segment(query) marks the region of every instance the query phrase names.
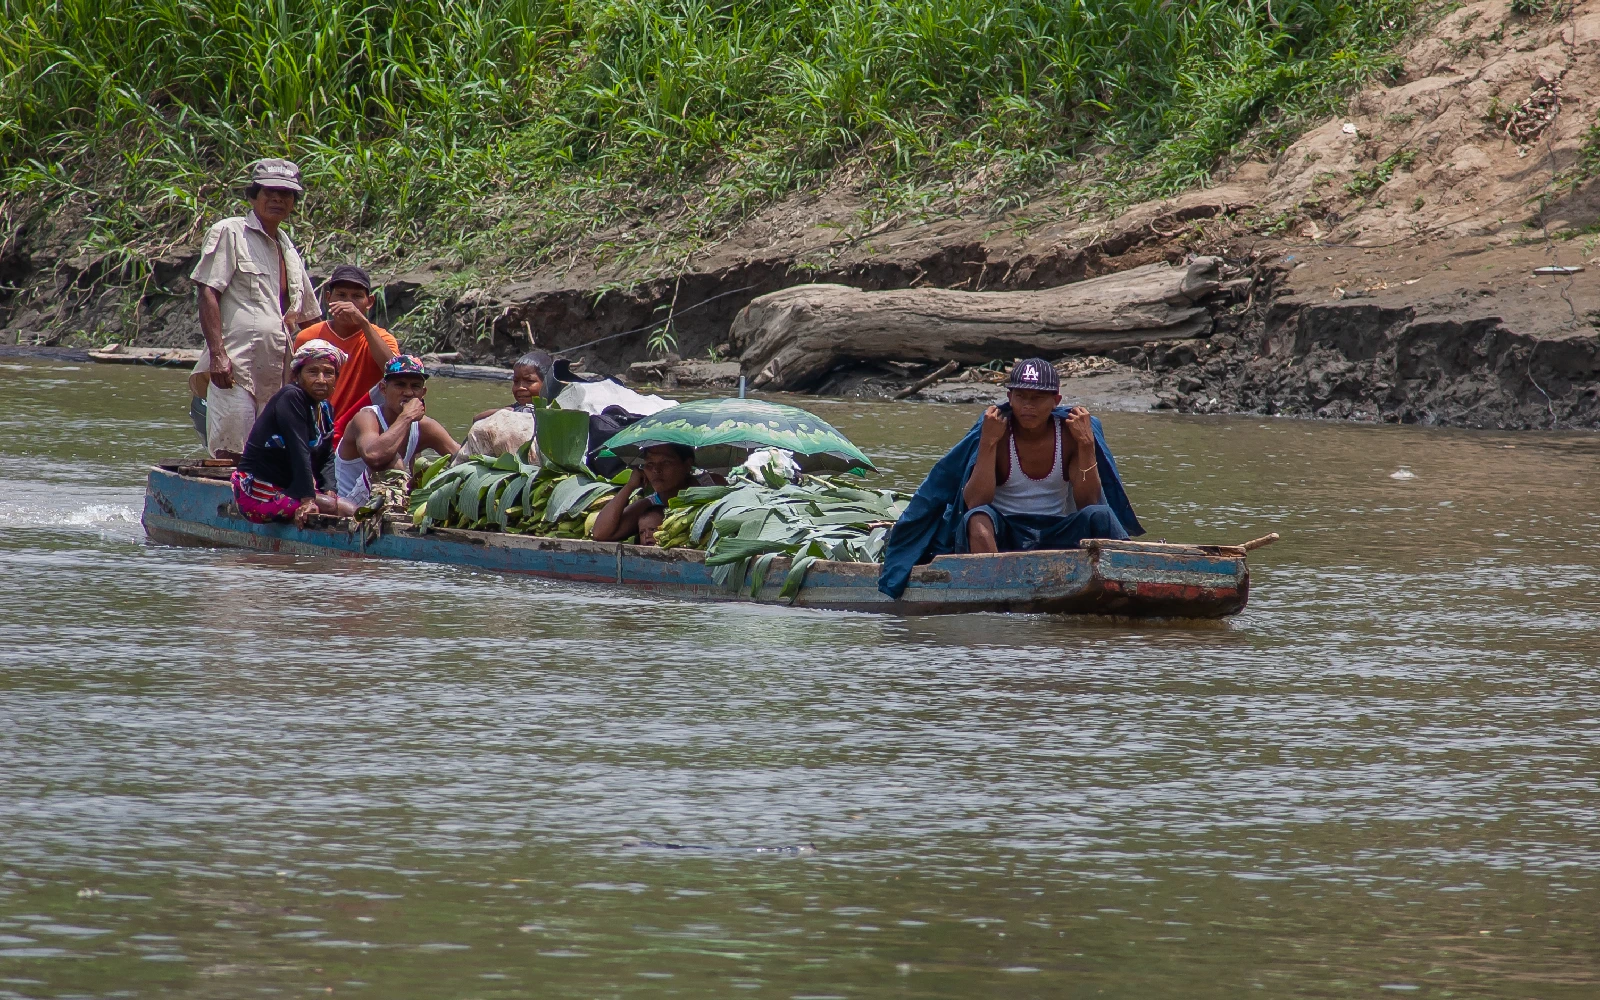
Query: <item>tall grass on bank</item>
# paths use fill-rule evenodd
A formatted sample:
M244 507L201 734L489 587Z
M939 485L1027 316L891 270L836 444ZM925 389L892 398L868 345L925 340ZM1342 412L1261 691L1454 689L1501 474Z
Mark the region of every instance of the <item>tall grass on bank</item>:
M8 196L80 200L98 245L142 248L192 239L199 226L234 207L243 164L261 155L287 155L299 160L314 191L306 206L318 233L382 230L399 256L425 239L468 240L495 229L483 206L519 205L527 218L520 236L535 254L575 238L597 217L654 203L664 193L723 192L715 211L782 193L848 160L895 184L977 176L992 189L1049 183L1061 167L1092 155L1125 195L1163 194L1201 180L1238 141L1330 106L1347 87L1386 61L1385 45L1407 26L1410 0L549 0L0 0L0 185Z

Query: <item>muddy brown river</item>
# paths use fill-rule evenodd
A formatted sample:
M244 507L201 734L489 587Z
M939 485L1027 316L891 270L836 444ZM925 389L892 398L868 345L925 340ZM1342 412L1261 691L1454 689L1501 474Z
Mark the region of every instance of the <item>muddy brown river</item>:
M181 372L4 358L0 376L0 998L346 996L379 998L848 997L1339 998L1352 997L1595 998L1600 987L1600 437L1334 425L1282 419L1106 414L1105 425L1151 539L1236 542L1278 530L1285 541L1253 555L1250 607L1224 624L973 615L922 619L654 600L614 590L426 566L150 546L138 523L147 464L193 450ZM976 416L976 407L809 401L909 487ZM504 385L435 380L429 409L453 427L509 391ZM749 851L804 843L813 853ZM674 851L638 841L718 847Z

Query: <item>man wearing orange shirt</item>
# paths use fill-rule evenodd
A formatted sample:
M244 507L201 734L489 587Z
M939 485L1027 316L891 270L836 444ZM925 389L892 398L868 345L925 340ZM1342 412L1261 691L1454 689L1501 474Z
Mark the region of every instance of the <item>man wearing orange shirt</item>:
M296 339L296 348L311 340L321 338L348 354L348 361L340 368L337 381L329 400L335 419L333 439L336 447L348 423L360 409L370 403L369 393L382 379L385 365L401 352L393 335L369 321L368 315L374 303L369 276L365 270L355 265L343 264L335 268L323 295L329 319L302 330Z

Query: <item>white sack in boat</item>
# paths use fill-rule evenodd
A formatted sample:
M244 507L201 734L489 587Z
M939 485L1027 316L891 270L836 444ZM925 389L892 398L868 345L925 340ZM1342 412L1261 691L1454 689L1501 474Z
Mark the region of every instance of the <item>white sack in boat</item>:
M475 455L497 456L510 452L514 452L527 442L534 440L536 427L534 414L502 409L473 424L462 448L452 463L457 464ZM532 462L538 463L537 443L530 452Z
M586 383L573 382L565 385L555 400L563 409L580 409L592 415L599 413L608 406L615 405L620 406L630 413L646 416L677 404L677 402L657 395L642 395L612 380Z

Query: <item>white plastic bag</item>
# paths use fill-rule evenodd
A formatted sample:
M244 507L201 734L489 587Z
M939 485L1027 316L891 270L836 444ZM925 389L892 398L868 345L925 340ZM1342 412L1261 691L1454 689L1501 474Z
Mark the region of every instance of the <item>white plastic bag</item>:
M677 401L654 395L642 395L612 380L587 383L575 382L566 384L555 400L563 409L580 409L592 415L600 413L608 406L616 405L633 414L649 415L671 406L677 405Z

